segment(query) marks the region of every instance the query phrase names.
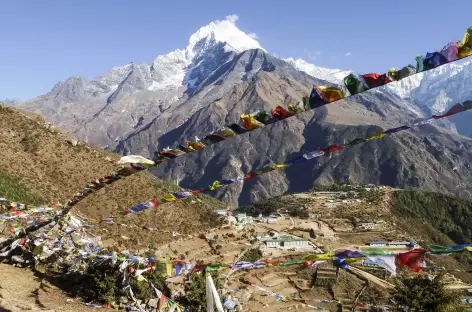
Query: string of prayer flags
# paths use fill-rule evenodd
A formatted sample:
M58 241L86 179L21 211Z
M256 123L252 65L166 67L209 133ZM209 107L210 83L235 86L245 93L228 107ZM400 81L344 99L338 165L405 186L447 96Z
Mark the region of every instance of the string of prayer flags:
M305 153L287 161L282 164L274 164L268 165L237 177L221 180L214 181L212 185L208 186L207 188L185 192L176 192L166 195L160 200L155 199L151 201L140 203L123 212L123 214L128 215L156 206L160 203L174 201L178 199L183 199L191 196L214 191L228 185L238 182L242 182L272 171L280 169L284 169L294 164L307 161L325 155L329 155L337 153L361 143L369 142L380 139L387 135L391 135L398 132L408 130L431 122L435 120L448 117L472 109L472 101L467 101L462 104L459 103L455 105L448 111L444 114L439 116L434 115L428 118L421 118L409 126L402 126L375 133L371 136L366 138L357 138L343 146L334 144L317 150Z
M11 211L18 211L35 210L33 209L42 210L50 210L59 209L63 207L61 204L53 204L47 207L44 207L28 204L23 203L15 201L11 201L5 198L1 197L0 198L0 210Z
M167 148L160 152L156 152L154 163L141 159L132 164L130 159L116 172L105 177L99 178L87 184L82 191L77 193L68 201L63 209L65 214L74 205L90 194L118 180L166 161L203 148L208 145L214 144L227 138L263 127L263 123L256 119L256 114L242 114L241 119L242 125L236 124L230 124L222 130L229 129L232 133L220 130L207 136L200 141L197 137L194 142L185 141L181 148L172 149ZM344 78L344 84L351 96L366 91L373 87L396 81L446 63L461 59L472 55L472 27L468 27L461 42L447 44L440 52L427 54L426 57L422 56L416 57L417 65L415 69L410 65L405 66L399 71L392 69L386 74L367 74L359 76L350 74ZM271 114L258 113L257 118L268 123L286 119L297 114L329 103L336 98L341 99L345 96L341 90L327 89L332 87L313 87L319 98L316 103L310 103L310 98L306 98L295 104L289 104L287 111L279 106L272 110ZM307 153L284 163L290 165L327 154L321 151ZM357 138L345 145L345 149L367 141L372 138L362 139ZM408 129L403 126L385 131L384 134L391 134ZM434 119L443 118L439 115L422 121L411 127L415 127L430 122ZM463 104L462 109L467 110L472 108L472 100ZM33 224L26 232L31 231L45 224ZM193 195L199 194L203 191L192 191ZM244 176L244 180L255 176ZM263 117L271 115L271 119ZM242 181L239 178L233 181Z
M428 247L429 251L433 254L446 254L460 252L464 251L465 247L460 249L459 248L455 249L450 247L437 245L429 245Z
M345 96L342 90L336 87L314 86L310 97L308 101L304 101L297 104L290 104L286 110L278 106L270 112L260 111L256 113L244 114L241 117L241 125L235 124L228 125L223 129L232 130L232 133L217 131L207 136L200 141L198 139L194 142L186 142L175 149L166 149L161 152L157 152L156 159L156 165L170 159L182 156L186 153L195 151L203 148L207 145L209 145L222 141L233 136L257 129L274 122L286 119L299 113L325 105L344 98ZM420 56L416 58L417 62L417 66L407 65L398 71L394 68L389 70L386 74L371 73L358 76L354 74L350 74L344 78L344 84L351 95L357 94L393 81L397 81L420 72L434 68L457 60L472 55L472 26L465 33L461 42L450 42L438 52L427 53L426 56ZM113 181L117 180L121 177L114 177Z
M236 135L255 130L272 123L289 118L297 114L338 101L346 97L343 91L339 87L314 86L309 98L305 98L297 104L289 104L287 109L279 106L270 111L259 111L255 113L242 114L240 124L234 123L229 125L206 136L201 140L197 138L191 142L186 140L176 148L167 148L162 151L155 152L154 165L149 162L136 163L137 167L130 166L130 168L121 169L116 173L101 179L97 179L98 183L90 183L83 191L78 193L66 204L70 207L94 191L104 186L127 176L160 164L166 161L201 149L207 146L220 142ZM426 56L418 56L416 68L410 64L398 70L392 68L385 74L370 73L361 75L350 74L344 78L343 82L349 93L353 95L376 88L391 82L400 80L410 76L472 55L472 26L465 33L462 41L449 43L438 52L427 53Z
M365 142L369 142L397 132L407 130L436 120L467 111L472 109L472 101L466 101L462 104L456 104L443 115L434 115L428 118L422 118L416 121L411 126L400 126L377 133L367 138L357 138L343 146L341 145L333 145L313 151L305 153L287 161L282 164L269 165L264 167L237 177L216 181L208 188L183 192L176 192L166 195L161 199L153 199L124 210L120 215L131 215L159 205L161 203L171 202L212 191L237 182L243 182L257 176L274 170L286 168L294 164L307 161L320 156L332 154ZM142 170L151 165L151 161L141 158L139 163L130 163L132 157L128 157L121 161L130 167L123 167L118 174L100 179L86 186L83 192L76 194L70 202L76 203L85 196L93 191L101 188L115 180L136 171ZM28 228L24 229L20 227L16 228L15 233L26 233L44 225L58 217L66 214L70 208L58 205L56 215L47 220L40 220L29 223ZM1 222L12 220L11 216L3 216ZM14 202L13 207L26 207L28 206ZM113 216L108 216L100 221L109 221ZM37 212L42 212L47 211L38 209Z

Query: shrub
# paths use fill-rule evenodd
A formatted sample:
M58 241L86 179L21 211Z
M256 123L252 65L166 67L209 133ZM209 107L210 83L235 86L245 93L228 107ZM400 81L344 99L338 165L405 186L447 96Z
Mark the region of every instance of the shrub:
M186 307L192 311L206 311L206 281L205 272L199 272L190 274L189 281L185 285L185 296L183 296L176 298L176 301ZM216 289L219 289L218 273L219 272L215 271L210 273L214 282Z
M6 198L10 200L17 201L30 204L38 204L42 202L41 197L35 194L28 188L23 184L21 183L19 179L5 172L0 171L0 194Z
M458 311L459 298L451 292L446 290L444 286L443 276L441 275L431 278L423 276L407 277L400 277L394 290L392 298L396 305L396 311Z
M119 301L119 297L123 295L122 291L123 287L122 283L123 277L122 273L119 270L119 265L113 265L110 263L106 263L98 265L89 266L80 291L79 290L79 295L88 301L104 303L110 303ZM130 277L129 283L137 299L146 300L157 297L156 296L154 291L147 281L140 281L136 278ZM170 291L165 282L165 278L161 276L159 272L154 271L150 274L146 275L146 278L153 283L155 287L165 294L166 296L170 296Z
M399 217L412 219L417 218L427 221L432 225L440 232L448 236L450 239L459 244L468 243L472 240L472 228L470 225L472 222L472 202L462 199L442 194L426 192L414 190L395 191L392 202L392 212ZM441 244L447 242L431 240L435 243Z
M241 261L255 262L259 260L263 256L262 251L258 248L253 248L255 249L251 249L246 252L241 259Z
M118 297L121 290L121 283L122 277L118 265L103 264L88 267L85 285L82 289L82 296L88 301L95 301L105 303L111 303Z

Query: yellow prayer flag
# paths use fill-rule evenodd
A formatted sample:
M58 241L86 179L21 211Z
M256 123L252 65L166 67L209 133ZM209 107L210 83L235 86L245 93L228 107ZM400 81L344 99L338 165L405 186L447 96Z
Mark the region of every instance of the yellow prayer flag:
M288 111L294 115L298 114L299 113L304 112L304 108L299 105L289 104L288 107Z
M290 166L290 164L276 164L272 167L275 169L281 169L286 168Z
M457 55L458 59L464 58L472 55L472 27L469 27L465 33L463 38L461 42L458 43L458 51Z
M381 132L379 132L370 137L366 139L366 142L368 142L379 139L385 136L385 133Z
M204 148L204 145L200 142L187 142L189 150L196 151L194 150L198 150Z
M172 194L166 194L162 199L162 201L167 202L175 201L176 199L176 197Z
M330 103L344 98L344 92L340 89L336 87L316 86L317 89L320 90L320 95L326 102Z
M209 188L211 189L209 190L214 190L223 186L224 185L221 185L219 181L215 181Z
M256 120L253 114L242 114L241 116L241 120L243 124L244 127L249 130L254 130L259 128L263 126L260 122Z
M334 256L334 254L330 252L329 253L321 254L314 254L308 255L304 257L303 256L303 260L331 260Z

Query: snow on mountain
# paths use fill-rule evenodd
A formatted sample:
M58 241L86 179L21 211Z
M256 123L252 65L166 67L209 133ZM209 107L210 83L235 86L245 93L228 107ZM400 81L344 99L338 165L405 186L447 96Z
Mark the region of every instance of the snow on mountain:
M190 74L195 68L201 64L202 58L208 56L215 47L219 44L224 46L224 50L239 53L251 49L260 49L265 51L257 41L250 35L243 32L236 26L237 16L231 15L224 20L214 21L207 25L202 27L196 32L190 36L189 43L185 49L178 49L167 54L158 56L154 61L150 67L152 79L147 87L148 90L153 91L178 88L184 85L188 85L191 89L197 81L195 78L189 78ZM98 83L106 85L111 89L115 89L121 81L125 80L132 70L132 64L126 64L126 65L115 67L103 75L93 80Z
M308 81L320 84L333 83L343 86L343 79L352 71L319 67L301 59L288 58L284 60L269 55L256 40L257 36L243 32L236 26L237 16L228 16L224 20L214 21L202 27L190 36L187 46L159 56L150 64L137 64L131 63L111 68L108 72L90 81L80 76L74 76L57 84L49 93L16 106L41 113L54 122L93 144L104 145L114 144L116 138L124 139L132 132L136 132L153 120L159 120L162 124L156 126L156 131L168 131L181 124L194 113L226 95L231 90L238 90L240 82L251 82L250 78L262 79L270 76L289 77L301 84L291 93L282 88L280 94L285 93L283 102L289 98L296 99ZM472 94L467 87L472 83L472 60L463 60L380 87L374 92L384 92L408 110L420 116L443 111L455 102L462 101ZM254 95L246 104L261 108L280 100L268 92ZM238 116L232 115L230 119L234 120ZM463 122L462 129L469 124ZM261 75L265 72L271 75Z
M130 63L125 65L121 66L114 67L111 69L106 73L105 74L94 79L94 81L101 83L108 86L112 86L120 84L128 75L132 69L132 63Z
M408 104L407 108L420 116L424 116L433 113L442 113L456 103L472 99L472 91L465 87L472 81L472 59L469 58L462 60L447 64L434 69L416 74L396 82L389 83L377 91L393 93L397 95ZM343 85L343 78L348 75L352 71L319 67L309 63L302 59L287 58L285 60L299 70L304 72L316 78Z
M186 49L186 55L190 59L201 52L198 47L198 43L209 38L211 38L217 42L227 43L232 50L236 52L241 52L252 49L260 49L265 51L261 46L254 38L240 30L235 24L238 19L235 15L227 16L225 20L212 22L206 26L202 27L190 37L189 43Z
M314 77L319 79L328 81L337 84L343 85L343 79L352 72L339 69L333 69L316 66L310 63L309 63L302 59L287 58L283 60L285 60L297 69L306 73Z
M434 69L416 74L396 82L390 83L384 87L384 92L391 92L396 94L406 101L410 101L420 108L424 113L442 113L456 103L472 99L472 91L467 87L472 81L472 59L469 58L444 65Z

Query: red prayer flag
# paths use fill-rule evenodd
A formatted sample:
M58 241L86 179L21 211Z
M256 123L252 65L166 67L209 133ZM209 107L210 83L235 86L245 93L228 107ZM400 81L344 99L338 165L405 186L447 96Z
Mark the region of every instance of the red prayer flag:
M251 172L244 175L244 180L247 180L253 178L257 175L255 172Z
M166 305L167 300L167 296L163 294L162 294L160 298L158 308L159 310L163 309Z
M272 112L272 116L280 120L282 120L290 117L294 115L288 111L284 108L280 106L277 106Z
M320 150L321 151L325 153L325 154L329 153L333 153L340 150L343 150L344 148L343 146L335 145L331 145L327 147Z
M438 119L450 116L461 112L465 111L464 107L460 104L456 104L448 110L445 114L441 115L433 115L434 120L435 119Z
M399 264L408 266L411 271L418 272L422 272L422 267L421 269L420 261L423 257L426 252L426 250L421 248L417 248L404 253L400 253L396 255L396 262Z
M361 76L369 88L373 88L381 86L392 81L390 79L386 74L379 75L381 74L374 73L371 73L362 75Z

